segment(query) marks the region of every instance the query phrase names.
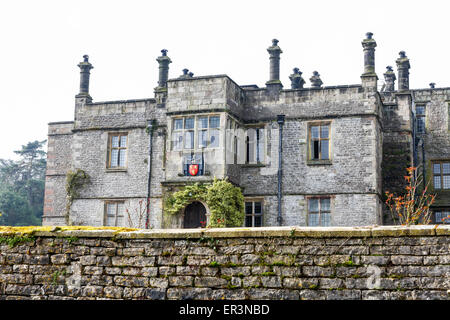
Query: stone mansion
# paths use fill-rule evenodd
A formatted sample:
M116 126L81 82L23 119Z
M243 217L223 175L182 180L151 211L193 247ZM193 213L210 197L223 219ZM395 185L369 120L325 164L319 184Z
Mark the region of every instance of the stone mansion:
M407 166L419 166L432 192L438 194L433 209L433 222L439 223L450 214L450 88L436 88L432 82L429 88L409 89L409 59L402 50L396 61L397 73L391 66L387 67L382 88L378 90L378 77L375 71L375 40L370 32L362 41L364 61L360 84L324 87L318 71L312 74L309 87L297 67L289 77L291 88L285 88L280 79L280 58L282 51L275 38L268 48L270 77L263 88L253 85L239 85L226 75L195 76L185 69L180 77L169 78L170 59L165 49L157 59L159 66L159 80L152 99L93 102L89 92L90 71L93 67L87 55L78 65L81 69L80 92L75 97L74 121L49 123L47 163L43 225L129 226L155 228L196 228L209 219L209 209L205 203L193 201L175 219L168 222L164 219L164 197L188 184L212 182L216 178L225 178L242 189L245 200L245 221L243 227L274 226L356 226L390 224L390 216L384 208L384 191L402 191ZM69 205L66 189L67 173L80 169L90 177Z

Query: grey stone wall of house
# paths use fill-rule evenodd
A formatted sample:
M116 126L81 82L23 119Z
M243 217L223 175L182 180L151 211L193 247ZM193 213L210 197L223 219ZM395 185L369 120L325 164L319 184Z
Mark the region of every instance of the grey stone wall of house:
M406 168L413 166L414 132L414 117L412 107L412 97L410 91L404 92L382 92L383 108L383 129L382 152L383 156L382 171L382 176L383 192L388 191L398 195L405 193L406 181L404 177L407 173ZM386 206L383 211L383 220L387 224L393 224L392 215Z
M255 90L247 91L246 108L250 110L244 114L253 116L254 121L273 121L277 114L284 113L288 116L284 126L283 147L283 195L287 195L296 200L288 200L287 210L283 210L284 217L284 225L292 225L298 223L305 225L305 205L298 206L297 202L305 202L305 196L332 195L348 199L342 202L337 201L334 209L333 225L359 225L381 223L381 163L380 144L382 140L380 104L377 98L367 93L358 86L351 86L340 88L328 88L281 91L278 100L265 96L265 90ZM278 129L272 129L270 165L264 167L241 166L241 185L246 196L271 196L277 194L278 138ZM331 122L331 147L330 156L332 160L330 164L308 164L308 123L319 120ZM337 213L347 211L337 203L348 203L354 211L363 208L366 214L346 218ZM276 216L277 207L273 203L264 210L271 217ZM272 197L265 200L265 205L278 200ZM269 225L273 225L273 218L268 218ZM369 197L359 197L360 193Z
M432 179L433 175L433 162L437 160L446 160L450 159L450 88L435 88L431 89L425 89L412 91L415 106L425 106L425 134L417 136L423 139L425 148L425 178L427 182L431 179L429 188L433 192L437 194L436 200L434 206L446 208L450 208L450 190L439 190L435 189ZM422 166L423 160L421 146L422 142L420 140L417 152L418 164Z
M0 300L93 300L97 299L198 300L337 300L448 300L450 285L449 226L416 226L412 227L319 228L282 227L237 229L144 230L129 232L120 229L104 230L42 230L28 230L34 234L14 233L11 227L7 232L0 231ZM16 239L16 245L7 245L9 239Z
M68 171L72 169L72 146L73 136L72 132L73 126L73 122L58 122L49 124L47 148L47 165L45 183L45 195L43 221L43 225L62 225L66 224L65 215L66 217L66 200L67 196L65 188L66 182L66 175Z

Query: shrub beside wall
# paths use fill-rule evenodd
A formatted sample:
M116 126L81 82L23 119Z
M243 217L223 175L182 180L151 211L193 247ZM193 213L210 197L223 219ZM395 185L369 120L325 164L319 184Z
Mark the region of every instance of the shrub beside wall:
M334 228L311 228L289 227L176 230L147 230L133 231L110 228L79 230L73 227L46 229L0 229L0 299L224 299L448 299L450 268L450 226L417 226L413 227Z

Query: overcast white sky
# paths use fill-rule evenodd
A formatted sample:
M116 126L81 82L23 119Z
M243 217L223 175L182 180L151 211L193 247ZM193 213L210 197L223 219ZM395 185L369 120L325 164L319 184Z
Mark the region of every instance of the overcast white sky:
M436 82L438 87L450 87L450 41L448 35L450 30L449 1L426 0L418 1L380 0L374 1L326 0L292 1L197 0L132 1L67 0L61 1L39 0L0 0L1 49L0 54L0 158L14 158L13 151L30 141L46 139L48 122L73 120L74 98L79 89L79 69L77 65L87 53L92 64L90 91L94 101L121 100L153 97L153 88L157 85L158 65L155 60L164 47L173 62L170 66L169 78L179 77L184 67L190 69L196 75L227 74L239 84L256 84L262 88L269 77L269 61L266 49L276 37L283 52L281 59L281 79L285 88L290 88L289 75L294 67L299 67L308 87L312 71L318 70L325 85L359 84L363 68L363 56L361 42L367 31L373 32L378 45L376 52L376 71L381 81L387 65L395 66L399 51L404 50L410 59L410 88L426 88L430 82Z

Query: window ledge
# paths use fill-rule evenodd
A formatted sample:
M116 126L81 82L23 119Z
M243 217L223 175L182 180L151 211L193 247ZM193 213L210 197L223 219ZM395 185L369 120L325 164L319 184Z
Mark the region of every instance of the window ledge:
M260 163L255 163L251 164L242 164L241 167L266 167L266 164Z
M127 168L107 168L106 167L105 172L109 173L107 172L127 172Z
M306 164L309 165L332 165L332 161L330 160L307 160Z

